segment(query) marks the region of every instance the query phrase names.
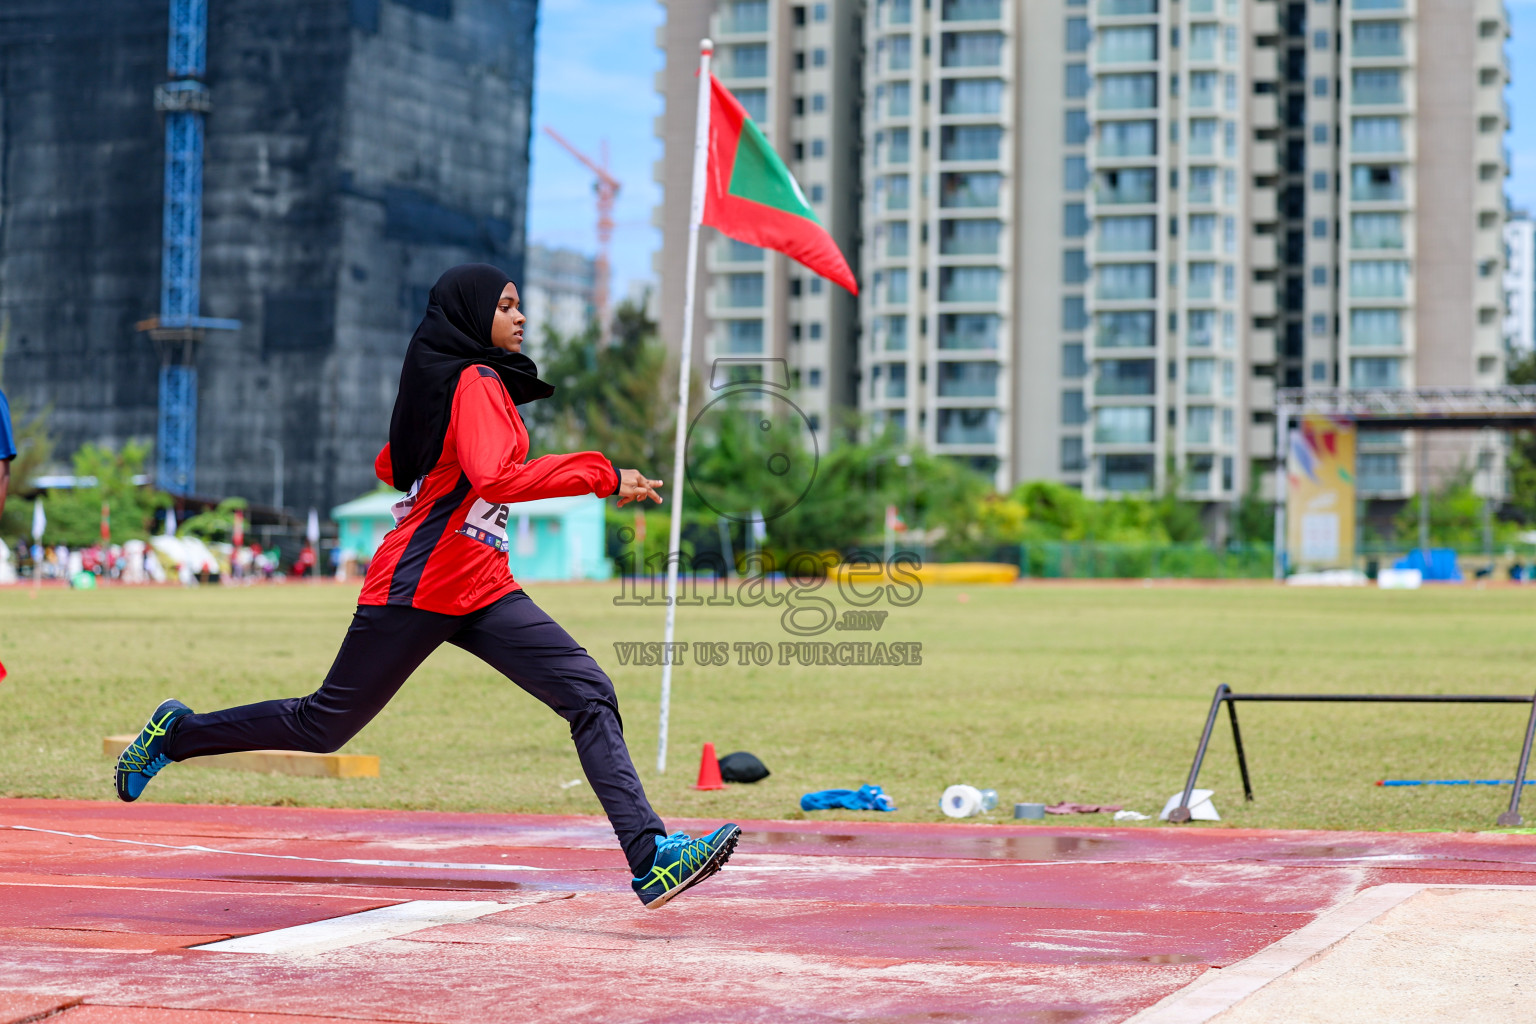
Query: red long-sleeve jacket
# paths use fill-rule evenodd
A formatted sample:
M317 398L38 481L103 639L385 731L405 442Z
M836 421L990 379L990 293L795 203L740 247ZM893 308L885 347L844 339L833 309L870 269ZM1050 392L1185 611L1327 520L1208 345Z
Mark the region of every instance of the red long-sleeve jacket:
M619 473L609 459L595 452L545 456L525 463L529 445L527 431L504 385L492 369L472 364L459 377L441 456L433 467L394 508L397 525L384 538L371 562L359 601L363 605L397 605L462 616L521 588L508 569L508 503L592 493L607 497L618 489ZM390 451L387 444L375 460L376 475L384 482L392 481Z

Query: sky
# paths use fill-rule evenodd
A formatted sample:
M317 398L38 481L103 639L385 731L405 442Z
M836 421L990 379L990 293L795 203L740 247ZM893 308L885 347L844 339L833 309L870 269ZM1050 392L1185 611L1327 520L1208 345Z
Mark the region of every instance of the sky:
M538 35L528 238L532 241L595 252L595 215L590 174L541 131L547 123L595 157L604 138L609 142L611 171L624 185L618 198L613 246L615 296L623 296L631 283L651 280L650 253L660 245L660 233L650 225L651 208L660 201L660 188L651 180L653 163L661 157L661 146L652 133L652 119L662 111L661 97L653 89L653 75L662 65L662 52L654 46L654 29L664 21L664 7L650 0L542 0ZM1507 188L1512 204L1536 213L1536 0L1507 0L1513 23L1508 49L1512 80L1508 93L1513 128L1507 140L1513 162Z
M1509 0L1508 5L1511 15L1511 36L1507 48L1512 81L1508 93L1512 130L1507 140L1512 166L1506 190L1514 206L1536 213L1536 0Z
M662 112L661 96L654 91L653 75L663 64L662 52L655 46L655 28L664 22L664 8L653 0L541 0L537 36L528 232L529 241L594 253L596 249L596 212L591 173L542 131L547 124L595 159L604 140L608 140L610 172L622 183L616 204L613 243L613 295L623 297L630 283L651 280L651 252L660 246L660 233L650 223L652 209L660 200L660 188L652 180L652 164L662 156L660 142L653 137L653 119Z

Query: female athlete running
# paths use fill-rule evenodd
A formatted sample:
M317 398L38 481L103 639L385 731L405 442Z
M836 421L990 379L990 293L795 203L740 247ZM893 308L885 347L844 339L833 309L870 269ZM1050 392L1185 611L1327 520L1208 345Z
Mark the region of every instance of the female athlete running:
M648 801L625 745L613 684L590 655L524 593L508 569L508 503L558 496L617 494L620 504L649 498L659 503L662 482L616 466L597 452L545 456L525 463L529 438L515 405L553 394L521 349L524 321L516 288L503 272L487 264L451 268L432 288L428 308L407 349L388 442L374 463L379 478L408 493L395 505L396 528L386 535L370 565L355 615L331 670L318 690L305 697L269 701L199 715L177 700L164 701L116 763L117 794L133 802L166 764L192 757L259 749L333 752L359 732L386 704L430 653L446 641L476 655L567 719L585 775L602 804L632 869L634 890L646 906L657 908L724 865L741 831L731 823L699 838L667 833Z

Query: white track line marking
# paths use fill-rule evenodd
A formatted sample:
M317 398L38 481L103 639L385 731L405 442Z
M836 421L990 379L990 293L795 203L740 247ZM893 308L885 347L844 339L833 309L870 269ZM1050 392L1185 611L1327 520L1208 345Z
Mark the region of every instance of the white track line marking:
M559 869L513 864L485 863L425 862L350 858L334 859L219 849L200 845L175 845L74 833L19 825L7 825L6 828L73 838L154 848L260 858L321 863L400 868L415 868L437 870L511 871L532 872L582 869Z
M308 891L248 891L244 889L217 890L184 889L171 887L123 886L106 884L17 882L0 879L0 886L63 889L89 889L93 890L147 892L161 894L178 894L211 895L225 897L284 898L349 900L359 902L376 902L390 897L376 897L353 894L331 894ZM172 882L181 880L167 879Z
M439 926L467 922L486 915L510 909L508 904L484 901L410 901L404 903L312 923L190 947L195 950L214 952L304 956L381 940Z
M1476 889L1530 891L1530 886L1388 883L1365 889L1341 905L1248 958L1223 969L1209 971L1194 982L1129 1019L1125 1024L1206 1024L1273 981L1325 955L1331 948L1358 930L1419 893L1429 889Z

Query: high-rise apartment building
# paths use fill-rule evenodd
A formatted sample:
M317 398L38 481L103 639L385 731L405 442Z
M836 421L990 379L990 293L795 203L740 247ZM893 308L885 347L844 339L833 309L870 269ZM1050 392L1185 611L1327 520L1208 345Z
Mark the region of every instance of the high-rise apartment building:
M1272 494L1277 387L1492 385L1502 381L1501 296L1507 18L1500 0L872 0L862 8L863 46L836 59L863 70L864 117L828 123L827 145L839 153L860 149L838 129L862 128L862 163L847 196L862 194L857 404L874 432L893 430L991 473L1000 487L1038 477L1062 480L1097 495L1178 489L1215 509L1237 502L1251 485ZM1399 498L1415 489L1413 438L1396 431L1361 436L1360 483L1367 497ZM668 88L669 116L692 123L690 93ZM786 156L798 153L771 103L762 110ZM661 268L680 267L684 233L670 230ZM817 5L767 4L769 27ZM668 180L686 180L686 145L667 160ZM1435 448L1442 459L1458 458L1455 444ZM667 205L686 218L685 193Z
M859 219L861 4L854 2L783 3L766 0L666 0L667 22L657 35L668 61L657 82L667 104L656 125L666 151L655 172L665 197L655 216L664 238L655 266L661 289L661 330L670 345L677 345L681 336L699 43L706 36L714 40L713 72L740 101L796 177L816 215L857 269ZM824 445L838 410L852 408L855 398L858 326L857 300L783 256L736 242L706 227L701 236L699 294L695 332L698 365L706 368L714 359L762 356L786 360L797 402Z
M1517 357L1536 352L1536 223L1524 211L1516 211L1508 220L1504 228L1505 264L1503 284L1505 299L1503 337L1507 356Z

